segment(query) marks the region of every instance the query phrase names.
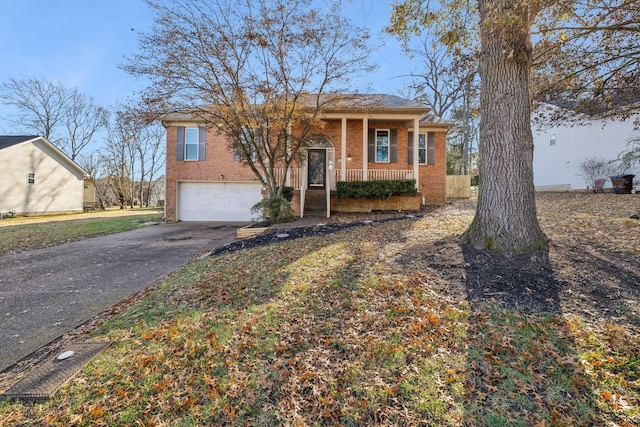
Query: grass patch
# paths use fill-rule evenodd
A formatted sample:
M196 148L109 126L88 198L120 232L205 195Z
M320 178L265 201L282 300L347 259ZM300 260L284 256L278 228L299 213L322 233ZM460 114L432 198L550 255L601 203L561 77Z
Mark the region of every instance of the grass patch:
M195 261L169 276L158 290L92 332L91 340L113 339L117 343L99 356L49 402L31 405L8 401L0 402L0 425L250 425L254 426L335 425L355 426L420 425L428 426L637 425L640 421L640 356L638 327L631 322L610 323L604 318L553 313L527 314L495 304L471 305L464 296L464 286L440 274L432 259L421 259L415 245L427 243L425 230L456 235L471 219L472 212L462 220L446 215L359 228L323 237L306 238Z
M52 217L50 222L2 226L0 234L0 253L24 251L53 246L83 239L127 231L141 227L145 222L161 220L162 213L147 210L146 213L133 216L111 217L101 217L72 220L56 220L57 217Z

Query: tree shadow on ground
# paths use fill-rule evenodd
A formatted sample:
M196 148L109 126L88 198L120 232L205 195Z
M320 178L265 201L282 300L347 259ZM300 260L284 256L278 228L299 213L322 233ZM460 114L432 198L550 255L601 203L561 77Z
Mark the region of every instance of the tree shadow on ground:
M611 393L602 389L602 380L595 382L585 369L585 338L590 334L583 330L585 322L610 325L609 343L604 337L605 347L610 346L612 355L631 341L626 338L615 341L617 328L638 326L640 267L634 258L599 250L587 250L571 245L552 244L550 250L512 256L508 256L461 245L455 236L437 240L423 241L398 255L403 268L435 273L447 283L449 296L469 302L470 311L466 338L468 342L463 425L590 425L599 425L613 420L621 425L630 425L628 415L610 399ZM598 356L603 360L608 349L603 349Z

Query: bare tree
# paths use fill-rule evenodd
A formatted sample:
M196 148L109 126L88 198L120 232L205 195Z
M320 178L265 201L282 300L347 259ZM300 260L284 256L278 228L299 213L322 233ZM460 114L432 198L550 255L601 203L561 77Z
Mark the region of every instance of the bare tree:
M105 109L95 104L92 98L86 96L79 93L77 89L72 89L68 91L68 103L64 117L64 121L66 129L66 136L60 139L60 143L64 152L74 161L79 153L90 144L97 132L108 124L109 112Z
M314 135L313 125L323 101L322 95L341 88L355 72L369 71L366 61L369 52L367 32L362 29L352 26L341 11L339 2L325 2L320 9L312 0L265 0L247 1L213 0L195 2L187 0L147 0L155 15L155 24L151 31L140 38L141 53L130 58L124 68L132 74L151 78L151 84L145 95L146 107L157 112L186 111L200 118L204 124L227 136L232 149L253 172L272 197L280 195L286 181L276 179L276 167L288 168L299 159L301 151Z
M433 40L427 37L422 40L419 49L411 49L408 53L418 59L419 71L410 75L413 79L412 85L419 95L416 100L423 102L431 107L433 113L440 117L448 118L454 108L459 108L463 104L470 104L464 100L478 95L477 66L477 56L474 52L453 54L444 47L436 44Z
M477 114L477 103L476 94L466 93L460 101L460 106L453 109L450 118L454 125L447 134L448 153L447 156L447 174L456 174L467 175L471 172L470 168L471 158L478 141L478 126L479 118Z
M466 175L469 171L470 155L478 126L477 113L479 105L478 56L476 52L450 52L445 48L432 45L432 49L423 41L423 49L420 53L423 74L415 74L416 88L421 95L416 99L432 106L433 113L453 122L455 126L448 136L448 150L453 155L446 159L456 159L458 166L455 172Z
M133 102L128 105L119 107L115 115L115 120L109 124L105 146L101 149L100 160L104 166L101 177L105 177L113 192L117 194L121 207L134 206L136 198L142 206L149 206L151 195L157 182L157 176L164 166L164 139L165 131L158 122L148 122Z
M165 146L165 142L164 138L165 134L164 130L159 123L153 123L146 125L141 122L134 143L134 148L137 153L137 168L139 172L138 178L139 186L138 196L141 205L148 207L149 205L153 188L157 184L156 179L157 175L162 169L164 165Z
M607 179L613 172L613 167L612 162L604 159L594 157L590 157L581 162L578 166L579 172L579 176L583 179L587 186L587 188L596 189L597 187L596 181L600 179Z
M130 205L133 209L135 193L135 178L134 173L137 153L135 148L136 138L135 126L132 122L131 117L122 112L118 112L114 123L108 126L104 157L106 165L106 172L109 183L118 198L119 204L121 209L125 209Z
M93 99L82 94L75 88L71 89L59 83L54 83L44 79L37 79L32 77L22 80L11 79L0 86L0 98L8 105L15 108L17 115L11 121L19 132L33 133L44 137L59 148L73 160L88 146L98 131L106 125L108 118L108 111L94 103Z
M94 151L87 154L83 154L78 157L77 162L90 176L94 183L98 200L98 205L100 209L105 209L106 202L110 189L108 180L103 179L107 172L107 160L105 156L97 151Z
M8 105L14 107L17 111L17 116L10 121L21 132L34 132L55 144L57 143L56 130L63 125L66 115L68 103L68 90L61 84L31 77L23 80L11 79L0 86L0 98Z
M159 193L158 185L163 183L158 180L157 175L163 170L165 163L165 134L164 130L161 126L157 125L147 130L148 131L146 136L147 146L144 157L148 167L146 194L146 206L148 207L152 199L152 195Z
M640 69L637 62L640 57L640 0L618 0L591 2L557 0L542 3L544 7L536 15L536 34L537 41L533 59L532 87L535 101L552 103L564 107L547 111L546 121L573 120L577 117L576 112L590 115L609 116L626 119L634 115L639 110L638 97L640 86Z

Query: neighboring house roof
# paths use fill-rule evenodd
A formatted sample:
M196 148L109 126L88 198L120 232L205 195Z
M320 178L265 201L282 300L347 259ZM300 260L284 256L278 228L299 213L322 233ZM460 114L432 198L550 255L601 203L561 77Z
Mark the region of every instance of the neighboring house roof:
M38 136L0 136L0 150L6 148L28 141L38 138Z
M573 100L551 100L544 102L538 101L533 107L550 107L571 112L573 114L583 114L596 119L614 116L626 116L635 112L640 108L640 100L636 92L630 92L628 97L615 97L605 100L593 100L587 103L583 101Z
M23 143L39 141L49 148L57 156L64 162L84 176L90 175L81 167L64 153L52 144L45 138L40 136L22 136L0 135L0 150Z
M584 109L578 110L575 109L575 103L543 103L541 102L534 104L531 117L534 125L539 128L562 126L566 125L575 126L588 125L593 121L602 120L611 121L633 119L636 126L640 123L640 102L635 101L624 105L619 105L612 107L603 106L589 110Z

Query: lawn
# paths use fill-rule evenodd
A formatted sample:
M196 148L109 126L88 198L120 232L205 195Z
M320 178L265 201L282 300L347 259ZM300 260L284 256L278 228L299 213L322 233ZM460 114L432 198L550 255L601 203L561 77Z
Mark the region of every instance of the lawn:
M456 240L473 218L473 202L463 201L425 212L421 218L395 220L229 253L192 262L170 276L154 291L117 315L109 317L82 339L115 341L114 345L88 365L49 402L33 404L7 400L0 403L0 425L208 425L297 426L330 425L363 426L637 426L640 422L640 222L627 217L640 209L640 196L604 194L547 194L538 196L539 221L551 240L550 251L509 258L460 247Z
M145 222L162 220L162 213L156 209L151 208L139 209L98 211L76 214L69 214L33 217L19 217L0 220L0 254L48 247L82 239L132 230L141 227Z

